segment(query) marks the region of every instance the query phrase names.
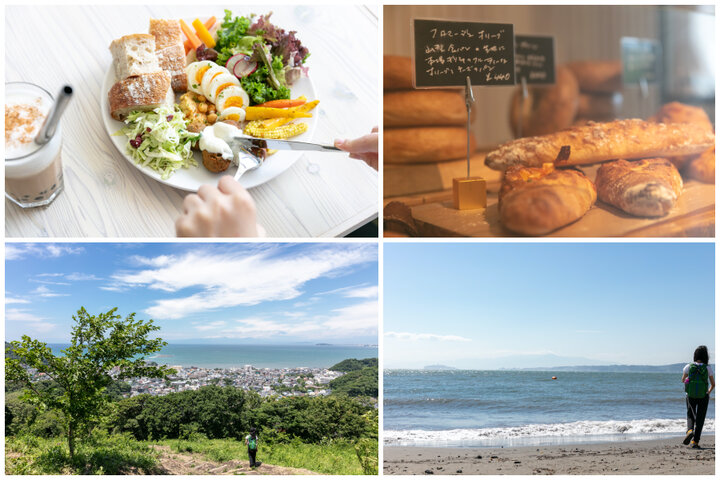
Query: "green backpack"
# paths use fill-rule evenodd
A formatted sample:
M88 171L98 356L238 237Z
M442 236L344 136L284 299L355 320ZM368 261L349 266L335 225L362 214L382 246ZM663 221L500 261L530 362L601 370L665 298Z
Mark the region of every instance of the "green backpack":
M248 448L251 450L256 450L257 448L257 437L251 435L248 441Z
M685 387L685 390L689 398L698 399L703 398L707 395L708 387L708 374L707 365L699 365L694 363L690 365L688 377L688 382Z

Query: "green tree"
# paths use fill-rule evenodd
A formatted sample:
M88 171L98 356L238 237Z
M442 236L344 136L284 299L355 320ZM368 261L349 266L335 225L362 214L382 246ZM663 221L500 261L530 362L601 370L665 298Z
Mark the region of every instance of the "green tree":
M160 329L150 320L136 320L134 312L124 319L116 313L117 307L96 316L90 315L83 306L73 317L74 325L71 332L71 345L56 356L45 343L23 335L22 340L11 342L13 355L6 357L5 382L19 382L25 389L25 398L43 410L54 409L62 413L63 426L67 435L70 457L74 456L76 438L83 434L87 434L100 417L108 402L106 390L115 380L137 377L163 378L174 371L164 366L152 366L145 363L144 356L161 350L167 344L160 338L150 339L149 334ZM33 380L33 372L43 373L57 384L58 388L50 390L39 390Z

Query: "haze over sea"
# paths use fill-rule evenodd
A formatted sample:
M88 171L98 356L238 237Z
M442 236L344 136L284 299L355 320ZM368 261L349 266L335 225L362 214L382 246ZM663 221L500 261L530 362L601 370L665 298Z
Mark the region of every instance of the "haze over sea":
M680 370L676 373L507 371L477 371L465 370L443 371L408 370L386 370L384 374L384 436L386 445L468 447L487 447L533 445L549 445L649 439L682 435L685 431L685 399ZM711 398L704 433L713 433L715 413L714 398Z
M328 368L345 359L352 358L373 358L378 356L377 346L324 345L237 345L205 344L201 345L183 344L168 344L162 351L147 358L146 360L168 365L180 365L184 367L194 366L204 368L230 368L251 365L258 368L290 368L295 367ZM55 354L70 345L64 344L49 344Z

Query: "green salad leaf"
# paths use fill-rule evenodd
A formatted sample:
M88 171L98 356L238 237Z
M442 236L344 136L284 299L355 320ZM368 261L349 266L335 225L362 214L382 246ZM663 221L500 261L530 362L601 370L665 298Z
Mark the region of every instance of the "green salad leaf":
M163 180L169 178L173 172L181 168L187 168L197 165L191 149L194 143L200 138L200 134L187 131L187 123L181 110L176 106L165 105L150 111L132 111L125 120L126 125L116 135L123 134L127 137L126 150L136 163L150 168L160 173Z

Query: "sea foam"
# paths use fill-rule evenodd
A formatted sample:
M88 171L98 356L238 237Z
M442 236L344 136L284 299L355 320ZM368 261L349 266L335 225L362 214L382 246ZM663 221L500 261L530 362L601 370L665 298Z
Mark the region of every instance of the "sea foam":
M581 421L569 423L543 424L532 424L514 427L469 429L435 430L384 430L384 444L392 446L489 446L550 445L577 443L591 443L613 441L650 439L685 434L686 419L646 419L623 421ZM714 433L714 419L707 419L703 431L709 434Z

